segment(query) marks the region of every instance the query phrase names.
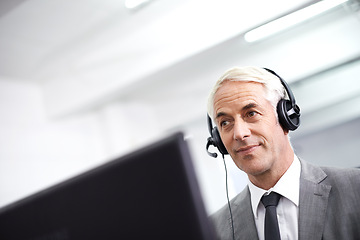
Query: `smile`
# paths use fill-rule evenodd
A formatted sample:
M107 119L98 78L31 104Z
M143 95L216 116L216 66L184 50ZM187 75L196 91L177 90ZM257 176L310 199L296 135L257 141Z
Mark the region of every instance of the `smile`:
M257 149L260 145L248 145L250 146L245 146L240 148L236 150L236 153L242 154L244 155L249 154Z

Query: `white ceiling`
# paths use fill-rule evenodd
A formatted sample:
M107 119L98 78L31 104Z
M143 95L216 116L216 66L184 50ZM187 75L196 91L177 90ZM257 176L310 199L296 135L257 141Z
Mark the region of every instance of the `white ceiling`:
M122 70L123 82L131 81L151 72L157 71L165 66L186 58L211 47L243 32L252 27L297 8L309 2L304 0L290 1L281 0L271 1L258 0L250 1L240 1L230 0L224 1L156 0L136 11L132 11L124 7L124 0L78 0L74 1L66 0L30 0L26 1L2 0L0 4L0 52L0 77L25 80L44 81L51 79L66 78L106 66L108 71Z
M65 0L33 0L23 1L3 0L0 4L0 52L0 73L2 77L30 80L43 81L52 78L60 78L106 64L113 63L129 78L134 78L138 76L133 69L140 65L150 65L143 71L153 71L164 66L164 62L177 61L214 45L251 27L309 1L272 1L271 5L268 1L204 1L174 0L170 1L160 0L154 1L137 11L132 11L125 8L123 0L101 0L96 1L80 0L73 1ZM275 11L264 11L273 5L278 6ZM256 6L260 4L265 5L260 9Z

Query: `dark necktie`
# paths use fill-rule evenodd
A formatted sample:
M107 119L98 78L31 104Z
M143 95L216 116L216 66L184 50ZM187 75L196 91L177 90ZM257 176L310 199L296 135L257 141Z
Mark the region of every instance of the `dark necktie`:
M265 220L265 232L264 230L265 236L265 240L281 240L280 235L277 217L277 214L276 207L281 197L278 193L272 192L270 194L262 197L261 200L264 205L266 209Z

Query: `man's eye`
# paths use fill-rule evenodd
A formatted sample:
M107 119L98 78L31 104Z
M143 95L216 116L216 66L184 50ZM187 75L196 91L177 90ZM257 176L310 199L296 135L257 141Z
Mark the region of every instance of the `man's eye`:
M258 112L252 111L247 114L249 118L250 117L254 117L257 113Z
M229 123L229 121L221 121L220 124L221 127L224 127L228 125Z

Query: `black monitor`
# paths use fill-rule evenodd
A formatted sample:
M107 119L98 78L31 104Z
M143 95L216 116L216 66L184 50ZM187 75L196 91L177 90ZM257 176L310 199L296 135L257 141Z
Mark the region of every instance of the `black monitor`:
M151 145L119 158L64 182L0 209L0 240L45 240L49 239L64 240L141 239L160 239L202 240L215 239L215 235L204 206L187 144L182 133L177 133Z

